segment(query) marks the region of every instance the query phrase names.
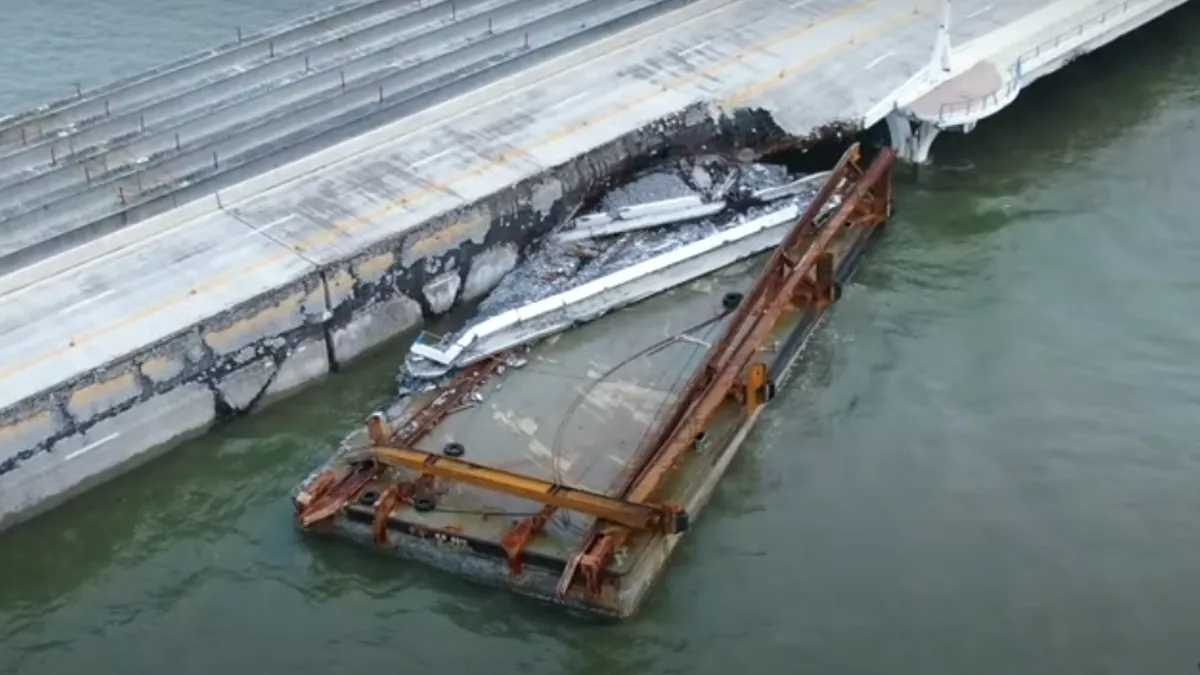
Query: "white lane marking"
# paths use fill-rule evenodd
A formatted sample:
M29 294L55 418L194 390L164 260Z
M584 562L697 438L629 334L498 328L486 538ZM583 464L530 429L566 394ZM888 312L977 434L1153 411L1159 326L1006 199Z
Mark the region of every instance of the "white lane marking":
M968 19L974 18L987 12L993 9L994 5L988 5L984 7L973 12L969 14L963 18Z
M676 55L680 57L684 57L692 53L702 49L711 43L711 40L706 40L697 44L676 52Z
M873 60L864 67L864 70L870 70L872 69L887 59L893 56L895 52L894 51L890 51Z
M67 314L82 307L114 294L115 289L108 289L108 290L93 296L84 299L60 310L54 314L58 315Z
M119 437L121 433L115 432L108 436L87 445L65 456L65 460L70 460L78 457L94 449Z
M453 147L446 149L410 164L408 168L417 168L436 160L453 152L454 148Z

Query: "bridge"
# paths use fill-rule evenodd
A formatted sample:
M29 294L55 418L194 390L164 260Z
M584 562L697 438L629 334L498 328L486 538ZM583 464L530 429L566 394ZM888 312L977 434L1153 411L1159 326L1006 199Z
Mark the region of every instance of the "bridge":
M942 0L940 21L931 63L883 103L892 107L885 117L893 143L904 159L921 164L928 161L934 139L944 130L972 131L978 123L1014 102L1024 87L1056 71L1077 58L1107 44L1182 4L1187 0L1058 0L1001 28L958 47L952 47L951 27L954 16L951 0ZM879 113L878 109L867 116L869 120Z
M244 412L319 378L350 358L488 290L516 262L522 246L563 218L593 186L668 143L714 135L730 125L747 138L770 126L802 138L837 121L867 127L884 121L909 160L925 161L937 132L970 128L1017 97L1022 87L1184 1L1016 0L852 0L373 0L344 5L102 87L0 120L0 457L0 525L23 518L148 457L224 415Z

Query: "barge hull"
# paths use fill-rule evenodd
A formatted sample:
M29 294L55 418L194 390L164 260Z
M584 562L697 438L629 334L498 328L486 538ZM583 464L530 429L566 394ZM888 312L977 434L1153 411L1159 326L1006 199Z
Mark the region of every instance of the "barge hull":
M470 580L591 614L623 619L632 616L642 603L686 528L634 531L610 559L606 559L600 584L583 583L575 572L592 536L586 534L574 555L560 547L528 544L516 566L503 534L509 523L495 523L482 529L440 525L419 509L389 504L380 518L378 492L363 492L376 484L365 481L345 492L346 502L332 517L307 528L314 531L345 537L404 558L441 569ZM796 305L771 318L770 346L760 359L769 375L771 390L786 381L806 343L853 274L879 227L890 214L890 151L886 151L882 180L874 188L875 208L859 208L856 198L843 205L826 225L832 232L812 237L814 241L822 237L829 262L824 279L827 294L818 299L810 294L819 284L820 271L800 270L810 280L808 301L792 300ZM699 515L766 405L750 405L732 396L722 401L705 422L704 431L715 451L695 447L674 465L661 485L654 488L655 499L665 500L679 508L689 522ZM607 492L615 499L628 498L630 486L612 485ZM654 455L643 458L631 481L656 460ZM314 473L297 494L305 495L323 472ZM759 280L761 287L782 253L778 251ZM735 336L744 329L733 319L724 328ZM301 512L313 502L310 495L296 501ZM589 532L604 531L599 517L591 521ZM361 494L373 494L365 501Z

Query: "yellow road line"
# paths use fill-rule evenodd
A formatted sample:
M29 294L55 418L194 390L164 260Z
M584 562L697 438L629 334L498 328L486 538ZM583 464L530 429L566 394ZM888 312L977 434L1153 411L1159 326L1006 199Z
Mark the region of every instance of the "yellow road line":
M839 10L812 23L799 26L748 48L743 52L702 67L642 97L619 105L568 126L523 148L512 147L441 182L426 181L428 185L413 193L359 215L333 223L333 229L307 238L293 248L296 252L303 253L332 239L378 221L400 209L414 206L436 194L451 191L453 186L480 175L516 157L565 139L617 115L656 99L665 93L699 80L739 63L747 52L766 51L834 21L863 11L878 0L865 0ZM282 250L197 284L187 291L149 304L132 314L73 337L69 344L56 347L25 360L0 369L0 381L62 355L72 349L95 341L101 337L206 291L228 284L292 256L292 251ZM864 32L855 34L853 39L806 58L751 84L721 101L727 106L735 105L779 84L788 74L800 72L857 44L919 18L925 12L914 12L876 25Z

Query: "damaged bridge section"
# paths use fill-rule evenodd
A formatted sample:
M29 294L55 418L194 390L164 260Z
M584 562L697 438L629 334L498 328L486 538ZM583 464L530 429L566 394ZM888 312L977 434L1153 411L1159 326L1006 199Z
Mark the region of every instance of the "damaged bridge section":
M713 117L704 106L662 119L548 172L346 258L332 261L291 249L273 239L274 256L292 271L293 280L166 336L129 355L113 359L59 385L25 397L0 412L0 525L19 521L111 476L148 460L180 440L203 432L215 423L247 413L329 373L365 351L412 330L457 305L484 297L548 233L611 182L663 157L696 151L757 154L778 147L783 136L765 116L747 113L731 118ZM111 345L103 325L71 336L58 354ZM35 383L10 377L0 383L0 392L12 397ZM59 314L87 310L87 306L59 308ZM19 363L0 372L11 376L22 370ZM14 289L15 294L40 292L35 286ZM189 288L185 301L198 293ZM69 368L70 359L55 363Z
M246 413L454 307L484 297L546 235L609 187L670 153L756 156L813 135L839 119L854 130L867 110L926 62L926 49L906 50L924 32L910 2L831 0L792 4L769 0L634 0L618 3L571 0L396 1L378 0L319 25L345 32L342 44L307 23L222 48L218 62L187 61L0 122L0 192L13 198L0 217L31 226L10 229L0 289L0 527L13 523L141 462L224 418ZM852 57L858 70L891 51L865 81L837 77ZM347 60L360 46L371 60L355 81ZM414 58L389 71L393 46ZM215 158L201 150L225 142Z

